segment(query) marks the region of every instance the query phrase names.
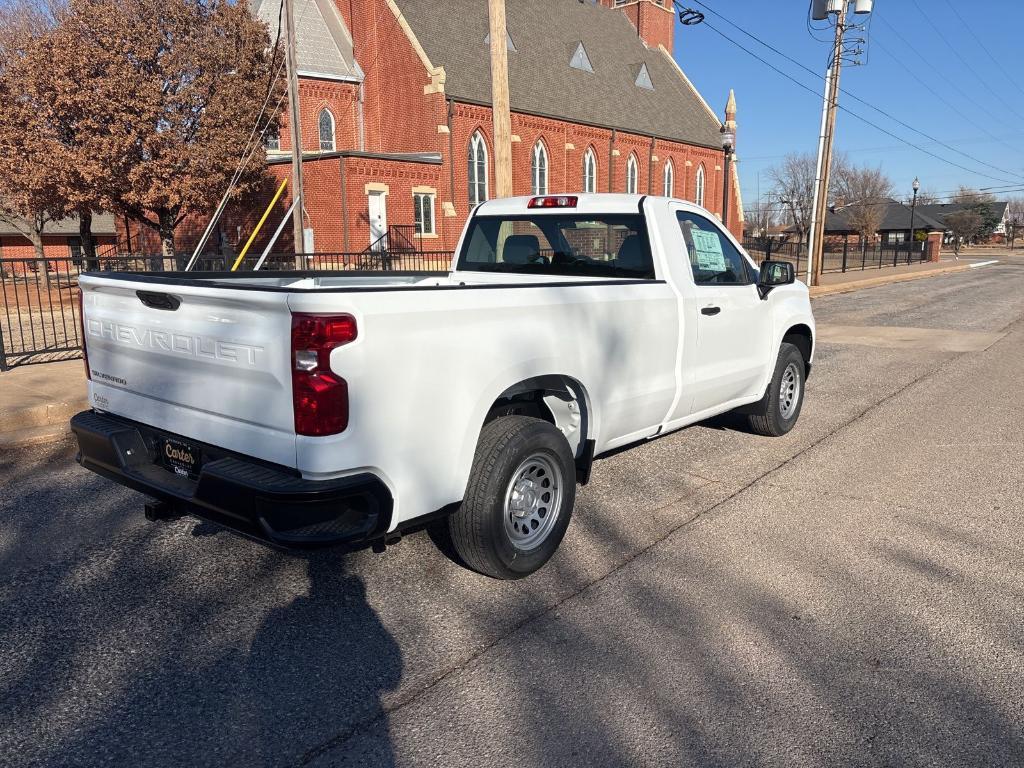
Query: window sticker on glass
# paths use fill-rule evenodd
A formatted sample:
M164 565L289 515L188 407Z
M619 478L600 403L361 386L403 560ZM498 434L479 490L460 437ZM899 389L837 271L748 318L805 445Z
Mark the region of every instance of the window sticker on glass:
M720 238L716 233L702 231L694 227L691 231L692 239L696 253L696 265L700 270L716 272L724 272L727 268Z

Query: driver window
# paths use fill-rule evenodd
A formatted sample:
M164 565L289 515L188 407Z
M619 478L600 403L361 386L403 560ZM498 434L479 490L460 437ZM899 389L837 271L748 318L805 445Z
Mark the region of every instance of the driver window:
M718 226L705 217L685 211L678 211L677 218L688 253L694 280L697 285L750 285L750 271L743 256Z

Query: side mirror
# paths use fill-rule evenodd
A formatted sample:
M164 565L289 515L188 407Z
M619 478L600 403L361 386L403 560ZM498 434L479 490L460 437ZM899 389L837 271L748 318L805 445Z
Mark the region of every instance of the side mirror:
M795 272L792 264L784 261L772 261L768 260L761 263L758 286L761 297L765 298L772 289L779 286L793 284L795 280Z

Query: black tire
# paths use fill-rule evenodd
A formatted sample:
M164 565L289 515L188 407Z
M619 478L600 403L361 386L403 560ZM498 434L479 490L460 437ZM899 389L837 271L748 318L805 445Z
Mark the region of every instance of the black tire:
M566 439L557 428L544 420L523 416L507 416L488 422L481 432L465 497L458 510L446 520L447 540L463 565L482 574L499 579L518 579L534 573L548 561L557 549L568 527L574 502L576 486L574 460ZM506 498L512 498L513 474L538 492L530 497L537 500L531 518L519 517L512 511L506 512ZM509 527L522 525L522 537L544 534L536 544L524 548L519 545ZM538 520L541 529L530 530L527 524ZM546 492L548 502L542 501ZM540 486L547 479L548 486Z
M757 434L776 437L784 435L790 431L796 423L801 411L805 388L806 374L805 363L799 349L794 345L783 342L780 347L776 366L763 399L749 408L748 421L750 429ZM787 407L782 396L783 377L794 376L796 389L790 396L791 405Z

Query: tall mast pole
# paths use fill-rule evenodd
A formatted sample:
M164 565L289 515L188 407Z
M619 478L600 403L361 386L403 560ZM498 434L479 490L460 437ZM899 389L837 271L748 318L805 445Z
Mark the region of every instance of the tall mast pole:
M285 28L285 58L289 105L292 152L292 195L294 203L293 227L294 239L295 265L296 269L303 269L305 265L302 256L304 252L304 196L300 108L297 71L296 42L293 0L283 0L283 13Z
M492 89L492 105L495 165L496 197L510 197L513 190L512 185L511 131L505 0L488 0L490 43L490 54Z

